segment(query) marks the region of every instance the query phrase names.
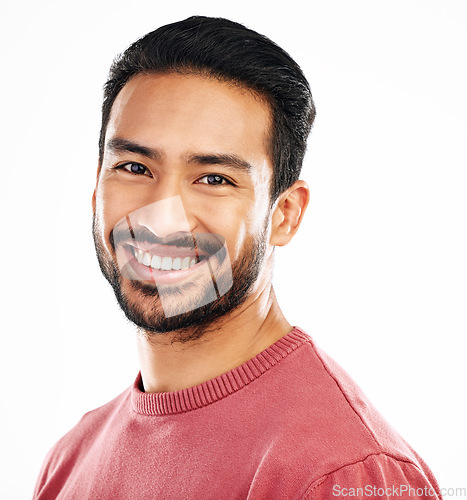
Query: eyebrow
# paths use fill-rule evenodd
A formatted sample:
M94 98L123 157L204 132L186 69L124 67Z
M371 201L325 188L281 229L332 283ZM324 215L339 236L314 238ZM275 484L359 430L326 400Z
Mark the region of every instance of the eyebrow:
M162 156L161 152L159 150L143 146L139 144L132 141L120 138L113 138L107 142L106 150L107 149L114 152L128 152L138 154L146 157L153 160L160 160Z
M253 169L252 165L240 157L236 155L232 154L193 154L188 157L188 163L193 163L201 165L219 165L238 170L245 172L249 172Z

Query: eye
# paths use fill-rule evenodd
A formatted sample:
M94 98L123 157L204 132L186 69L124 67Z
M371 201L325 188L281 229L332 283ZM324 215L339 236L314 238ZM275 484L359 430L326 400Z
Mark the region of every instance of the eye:
M202 184L213 185L211 186L225 185L232 184L232 183L222 176L217 174L209 174L200 178L197 182Z
M116 167L116 169L124 170L125 171L131 174L138 175L144 175L151 176L151 174L148 169L143 165L138 163L132 162L130 162Z

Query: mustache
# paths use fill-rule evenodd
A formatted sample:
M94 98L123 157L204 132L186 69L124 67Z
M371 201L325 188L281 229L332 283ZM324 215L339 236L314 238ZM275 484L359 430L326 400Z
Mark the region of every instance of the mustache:
M213 255L221 251L225 246L225 239L221 234L211 233L175 232L163 237L158 236L144 226L131 225L128 220L128 224L121 223L112 229L109 237L111 246L114 252L119 245L125 244L129 243L136 246L139 244L156 245L164 245L192 250L205 253L209 255Z

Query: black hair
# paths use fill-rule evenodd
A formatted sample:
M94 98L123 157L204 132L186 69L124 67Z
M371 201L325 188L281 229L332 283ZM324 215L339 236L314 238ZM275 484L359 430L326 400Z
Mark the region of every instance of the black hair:
M116 59L111 66L108 79L104 87L104 97L102 109L102 122L99 141L99 158L102 165L106 130L112 106L121 89L134 75L167 72L198 73L222 80L234 82L252 90L268 102L272 111L272 122L270 142L270 153L274 168L273 181L271 188L272 202L299 177L306 148L306 143L315 115L315 109L309 85L299 65L282 49L268 38L238 23L225 19L200 16L194 16L184 20L163 26L137 40Z

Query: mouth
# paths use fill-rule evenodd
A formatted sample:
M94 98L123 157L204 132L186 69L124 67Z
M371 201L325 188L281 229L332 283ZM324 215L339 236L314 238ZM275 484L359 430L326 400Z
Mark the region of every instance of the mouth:
M132 280L150 282L159 285L181 284L189 280L196 280L205 275L211 277L210 264L206 264L211 256L204 253L200 254L195 249L158 245L144 248L140 248L128 243L120 246L122 259L122 266L121 271L123 276Z
M203 255L194 254L175 256L161 255L140 249L135 247L131 247L132 254L139 264L155 270L168 271L176 271L185 270L193 267L203 261L207 260L207 256Z

